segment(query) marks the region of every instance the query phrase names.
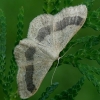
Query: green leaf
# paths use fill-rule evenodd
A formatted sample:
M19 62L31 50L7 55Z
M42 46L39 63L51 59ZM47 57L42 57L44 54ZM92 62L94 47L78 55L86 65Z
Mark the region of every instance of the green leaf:
M74 97L77 96L77 95L81 88L84 83L84 77L81 77L83 78L79 78L81 79L73 86L67 90L62 91L60 94L54 95L56 96L52 99L50 100L74 100Z
M73 64L71 65L76 66L77 61L82 60L85 58L89 59L90 60L96 60L99 65L100 63L100 48L98 49L94 49L94 46L98 45L100 42L100 35L96 36L92 36L82 37L82 38L70 41L63 51L60 53L60 58L62 56L67 52L68 52L69 49L73 47L78 45L79 44L83 45L83 47L82 45L83 49L79 49L78 52L77 50L75 54L68 54L67 56L67 54L62 58L60 60L60 64L58 65L65 64Z
M98 10L90 11L88 14L88 16L85 23L83 27L90 27L95 30L98 31L100 31L100 8L96 9Z
M43 9L44 13L51 14L57 14L55 13L59 12L60 9L59 6L61 2L61 0L44 0L44 4Z
M3 60L5 59L6 55L5 53L6 49L6 19L4 15L2 10L0 8L0 30L1 28L0 33L0 56L5 57L0 59L4 59Z
M17 37L15 43L15 47L17 45L22 38L23 31L23 27L24 23L23 25L24 13L24 9L22 6L21 8L18 15L18 20L17 29L18 29L17 33ZM12 50L12 54L11 63L10 69L8 73L8 77L7 75L8 79L7 82L13 83L12 82L14 81L14 77L16 73L17 69L17 65L15 61L14 54L13 55L14 50Z
M74 54L70 54L60 59L62 60L60 62L63 64L71 64L75 67L76 66L78 61L83 60L85 58L87 58L89 60L96 60L99 65L100 63L100 52L97 48L96 50L94 49L80 49Z
M71 6L73 1L74 0L64 0L64 7L69 6Z
M62 51L61 50L60 56L63 56L67 51L68 50L73 47L78 45L79 44L83 44L88 42L89 40L89 38L90 40L92 36L88 36L84 37L80 37L80 38L75 40L71 40ZM94 37L95 37L95 36L94 35Z
M8 72L8 75L5 76L3 82L1 82L3 87L3 90L6 95L6 96L8 99L9 100L12 98L8 96L12 95L11 94L12 90L12 82L14 81L17 69L17 67L14 56L13 51L15 50L12 50L12 53L11 64L10 68ZM24 14L23 16L24 11L23 6L20 10L20 11L18 15L18 20L17 29L18 29L17 33L17 37L15 43L15 45L19 43L19 42L22 38L23 30L23 20ZM5 58L4 54L3 54L2 52L3 56L0 56L0 57ZM2 21L2 25L5 25L4 21ZM4 31L5 33L5 28L4 26L2 34ZM3 63L3 60L1 64L3 65L4 61ZM5 51L3 47L3 52ZM4 19L3 16L2 18Z
M15 43L16 46L22 38L23 33L24 21L23 23L24 17L24 9L25 8L21 7L17 18L18 18L17 29L17 37Z
M57 81L55 84L54 82L51 86L47 87L45 92L43 92L41 96L38 100L46 100L49 96L57 87L59 83Z
M78 63L77 66L81 73L86 76L88 80L92 82L95 87L97 87L97 90L100 94L100 80L97 78L96 77L93 72L94 72L98 73L96 72L98 71L94 70L94 68L86 64ZM99 69L100 70L98 67L97 69Z
M2 10L0 8L0 79L1 83L0 81L1 85L4 85L2 84L3 82L2 81L4 80L2 80L5 75L4 71L5 73L5 68L6 60L5 62L6 58L6 19L4 15Z
M88 10L92 10L91 9L93 6L93 4L95 0L84 0L82 4L85 4L87 6Z

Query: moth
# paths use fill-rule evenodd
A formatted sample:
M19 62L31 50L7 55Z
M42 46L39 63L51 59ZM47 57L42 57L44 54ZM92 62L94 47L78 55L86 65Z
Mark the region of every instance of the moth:
M15 59L17 63L18 67L17 80L19 94L22 99L25 99L30 97L36 93L48 71L52 65L54 61L58 59L59 58L59 54L65 47L70 40L77 32L82 26L84 23L87 17L87 9L85 5L80 5L72 7L67 7L55 15L47 14L42 14L33 19L30 24L29 27L27 38L24 39L20 41L18 45L15 47L14 52Z

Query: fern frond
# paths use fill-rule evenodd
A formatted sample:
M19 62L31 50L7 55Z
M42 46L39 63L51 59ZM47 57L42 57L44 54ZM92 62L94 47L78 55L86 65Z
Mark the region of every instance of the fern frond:
M15 47L17 45L22 38L23 33L24 21L23 23L24 17L24 9L22 6L19 11L18 17L16 18L18 18L17 29L17 36L15 42ZM13 55L14 50L12 50L12 54L11 63L10 69L8 73L8 77L10 77L9 81L11 84L14 80L14 76L16 75L17 68L17 65L15 61L14 54ZM17 95L15 92L14 96ZM12 97L13 97L13 95L9 95ZM12 94L12 93L11 92L11 94Z
M96 76L92 73L95 72L94 68L93 67L91 68L92 67L86 64L78 63L77 65L81 73L86 76L88 80L92 82L95 87L97 87L97 90L100 94L100 80L96 78ZM91 71L92 68L93 71ZM100 69L99 68L99 70L100 70Z
M98 10L90 11L88 14L88 16L85 23L83 27L88 27L92 28L97 31L100 31L100 8L96 9Z
M15 77L14 76L16 75L17 67L13 53L14 50L12 50L12 57L10 62L11 62L10 68L8 72L8 75L5 76L4 91L5 95L6 93L7 98L9 98L9 100L12 98L14 98L12 97L18 94L14 93L16 94L12 93L12 82L13 82ZM24 13L23 6L20 10L18 17L18 22L17 27L18 29L17 34L17 38L15 42L15 45L17 45L22 38L23 30L23 19L24 15L22 14ZM6 100L6 97L5 98Z
M74 98L78 93L84 83L84 77L81 77L83 78L79 78L81 79L73 86L67 90L62 91L60 94L54 95L56 96L52 99L50 100L74 100Z
M17 35L15 43L16 46L22 38L23 32L24 22L23 24L24 14L24 8L22 7L21 6L20 11L17 18L18 18L17 29Z
M5 80L5 75L4 70L5 72L5 67L6 61L5 63L6 55L6 17L4 15L2 10L0 8L0 84L3 86L4 86L5 83L4 78ZM5 87L3 87L3 88L4 88Z
M2 10L0 8L0 77L2 77L3 73L5 70L5 65L6 61L5 63L6 53L6 17L4 15Z
M59 10L59 6L61 2L61 0L44 0L44 4L43 9L44 13L49 14L57 14L55 13L59 12L60 8Z
M89 11L90 11L92 7L95 0L84 0L82 4L85 4L87 6L88 10Z
M67 52L65 51L69 50L69 48L76 46L79 44L83 45L83 49L80 49L73 55L74 54L68 55L64 58L62 58L60 62L63 62L61 64L65 62L65 64L68 64L68 61L74 61L70 59L74 58L73 59L75 60L76 58L78 60L86 58L90 60L95 60L99 63L97 64L100 64L100 49L94 49L92 48L100 43L100 35L98 36L92 36L82 37L78 39L70 41L63 51L60 53L60 56L62 56Z
M59 83L57 81L55 84L54 82L51 86L47 87L45 92L43 92L41 96L38 100L46 100L49 96L57 87Z
M23 24L24 26L23 22L24 12L23 6L20 10L20 11L18 15L18 20L17 29L18 27L16 42L15 40L15 45L19 43L19 42L22 38L23 30ZM17 67L13 53L14 50L12 50L12 54L11 63L10 70L8 74L8 78L9 76L13 78L14 78L14 77L16 73ZM12 79L8 80L11 82L14 80Z
M66 46L60 53L60 56L63 56L66 52L66 51L75 46L77 46L77 45L82 43L83 44L87 42L87 40L88 42L91 37L92 36L90 36L85 36L87 37L82 37L78 39L74 40L71 40ZM95 37L95 36L94 35L94 37Z
M94 49L87 49L89 50L84 49L80 49L74 54L70 54L62 58L61 57L60 64L73 64L71 65L76 66L77 62L84 59L85 58L89 60L96 60L99 65L100 63L100 51L97 49L98 50Z
M64 0L64 7L67 7L72 5L73 0Z

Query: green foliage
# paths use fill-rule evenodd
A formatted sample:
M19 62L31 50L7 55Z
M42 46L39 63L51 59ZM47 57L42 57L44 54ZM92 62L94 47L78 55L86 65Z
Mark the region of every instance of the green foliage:
M82 4L86 5L88 9L88 11L90 11L92 7L95 0L84 0Z
M45 92L43 92L41 96L38 100L46 100L49 96L57 87L59 83L57 81L55 84L54 82L51 86L47 87Z
M91 11L91 10L93 6L93 2L96 0L84 0L83 4L85 4L87 6L88 10L88 15L85 23L83 27L90 27L97 31L100 31L100 8L99 8L96 10Z
M82 37L78 39L74 40L72 39L67 45L64 50L60 53L60 57L62 57L60 60L59 66L63 64L67 65L68 64L72 65L74 67L78 68L78 69L83 75L83 77L73 86L67 90L65 90L58 94L53 98L50 100L74 100L74 97L77 96L77 95L81 88L84 83L85 78L86 78L93 83L92 84L97 88L98 93L100 93L100 79L98 79L97 75L100 75L100 67L94 66L80 62L85 60L84 59L96 61L100 66L100 48L95 46L97 46L100 45L100 35L97 36L90 36ZM5 63L6 57L6 19L4 15L2 10L0 10L0 84L2 87L3 91L5 95L4 99L7 100L16 100L17 95L18 96L16 87L16 91L14 90L12 86L13 86L14 78L16 74L17 70L17 66L14 58L13 51L15 50L12 50L11 66L10 65L9 69L7 73L5 67L6 61ZM100 31L100 8L99 8L96 10L92 10L93 4L95 0L84 0L82 4L84 4L87 6L88 10L88 15L85 23L83 27L83 28L87 28L90 27L96 31ZM64 7L73 5L72 4L73 0L48 0L44 0L44 4L43 9L44 13L51 14L55 14L61 10L62 9L61 7L62 3ZM15 46L17 45L22 38L23 30L24 22L23 24L24 14L24 10L22 6L18 15L17 32L17 36L15 42ZM53 91L57 88L58 84L59 83L55 83L48 87L47 87L45 92L43 92L41 96L38 100L46 100ZM65 53L67 52L72 48L81 44L82 48L78 50L73 54L69 54ZM52 66L52 68L56 66L57 62L56 60ZM60 1L64 1L62 2ZM64 55L65 54L67 55Z
M0 8L0 84L4 83L2 81L2 80L4 77L3 78L4 73L3 72L5 71L5 67L6 61L5 63L6 56L6 52L5 54L6 50L6 19L4 15L2 10Z
M5 66L6 62L5 63L6 53L6 19L4 15L2 10L0 8L0 84L2 85L4 93L5 92L6 92L5 87L5 86L9 84L5 84L5 72L4 74L5 70ZM7 95L8 93L9 92L6 93Z
M14 77L16 74L17 69L17 65L16 65L13 53L13 49L12 51L11 66L9 68L8 74L5 75L4 70L5 72L5 64L6 52L5 54L6 48L6 19L1 9L0 12L0 29L1 27L0 34L0 84L1 84L3 88L3 93L4 91L5 95L4 99L7 100L11 100L16 98L17 94L17 92L14 92L13 88L12 87L13 84L12 84L14 81ZM21 7L20 12L18 16L18 20L17 29L18 27L17 38L15 44L15 45L19 42L22 37L23 30L22 32L23 26L23 7L22 9Z
M86 21L84 27L90 27L97 31L100 31L100 8L96 9L98 10L90 11L88 14L88 16Z
M72 5L73 0L64 0L64 7L66 7L67 5L67 7Z
M50 14L54 14L58 12L60 10L59 7L61 0L44 0L44 4L43 9L44 13Z
M23 24L24 16L24 9L25 8L21 7L20 11L17 18L18 18L17 29L18 29L17 32L17 37L15 43L16 46L22 38L23 32L24 22Z
M95 74L93 73L96 73L97 75L100 70L100 68L95 68L86 64L79 63L78 65L77 63L77 66L82 74L86 76L88 80L92 82L95 87L97 87L97 90L100 94L100 80L96 78ZM97 70L98 70L98 71L97 72Z
M92 82L95 87L97 87L98 92L100 93L100 80L97 78L96 77L95 73L96 74L100 75L100 67L93 67L86 64L84 64L80 63L80 61L85 59L85 58L89 60L93 60L97 61L98 64L100 64L100 48L96 49L94 49L94 46L98 45L99 43L100 45L100 34L99 36L95 36L83 37L74 41L72 41L67 45L69 46L68 49L71 45L73 46L74 44L74 46L78 44L81 44L82 42L83 48L84 49L79 49L78 52L77 50L75 54L70 54L62 58L60 62L60 66L62 64L69 64L73 65L73 66L78 68L81 73L86 76L88 80ZM66 50L68 50L67 48Z
M74 60L81 60L85 58L89 59L90 60L95 60L100 64L99 60L100 54L100 49L99 48L97 49L93 49L94 46L99 45L100 41L99 37L100 39L100 35L98 36L92 36L84 37L74 40L70 41L66 47L60 54L60 56L65 54L65 53L68 49L77 45L80 44L83 46L83 49L79 49L74 55L70 54L66 56L66 60L64 57L61 59L62 63L68 63L73 62L71 60L72 57ZM69 61L70 59L70 62Z
M24 14L24 10L22 6L18 15L18 19L17 30L17 35L15 43L15 47L17 45L22 38L23 30L23 24L24 26L23 22ZM12 57L10 63L11 61L11 64L9 72L8 71L8 76L7 76L9 79L10 84L12 84L10 83L14 81L14 76L16 75L17 67L14 56L13 54L14 50L12 50Z
M79 78L81 79L73 86L67 90L62 91L60 94L54 95L56 96L52 99L50 100L74 100L74 97L77 96L78 92L81 88L84 83L84 77L81 77L83 78Z

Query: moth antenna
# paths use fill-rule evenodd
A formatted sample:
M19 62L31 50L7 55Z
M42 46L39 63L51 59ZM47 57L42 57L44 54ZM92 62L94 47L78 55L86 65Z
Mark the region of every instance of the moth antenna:
M52 75L51 82L51 86L52 84L53 78L57 68L59 64L59 60L65 56L67 52L71 49L74 44L62 55L62 56L58 58L58 62Z
M58 60L58 62L56 66L52 75L51 82L51 86L52 84L53 78L57 68L59 64L59 61L61 57L59 57Z
M72 47L73 46L75 45L73 44L62 56L59 58L63 58L66 54Z

